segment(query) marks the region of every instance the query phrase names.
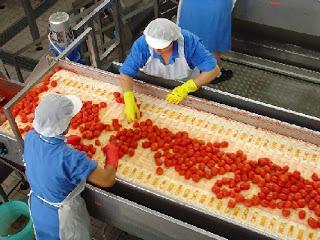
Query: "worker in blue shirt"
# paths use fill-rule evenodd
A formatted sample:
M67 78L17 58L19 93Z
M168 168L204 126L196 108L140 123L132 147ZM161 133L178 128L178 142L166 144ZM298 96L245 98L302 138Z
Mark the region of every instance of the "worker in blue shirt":
M128 121L133 121L139 118L140 114L136 103L132 87L133 79L140 69L147 74L168 79L187 81L174 89L168 94L166 98L169 103L178 104L190 93L195 91L200 87L215 79L219 75L220 70L215 59L210 53L202 44L197 36L186 30L182 30L174 23L167 19L159 18L150 22L144 31L144 35L137 39L134 43L130 52L120 70L120 81L124 93L125 113Z
M232 14L232 10L236 0L203 0L199 1L195 0L180 0L179 2L177 18L177 23L181 28L189 30L196 35L202 40L205 47L211 52L212 52L217 60L218 66L220 67L221 73L218 77L215 82L220 82L231 79L233 76L233 70L222 68L222 62L221 57L222 53L227 52L231 50L231 34Z
M34 130L29 131L24 142L24 151L23 156L26 168L26 173L31 189L29 200L29 205L32 219L37 240L86 240L91 239L89 230L90 220L84 201L80 195L84 188L87 180L95 185L102 187L109 187L114 185L116 169L118 161L118 151L116 146L112 145L108 147L106 167L104 168L97 166L97 163L88 158L84 152L81 152L70 147L65 143L65 135L68 130L71 118L80 111L82 104L81 100L75 96L66 96L58 94L48 94L40 103L35 112L35 117L33 123Z

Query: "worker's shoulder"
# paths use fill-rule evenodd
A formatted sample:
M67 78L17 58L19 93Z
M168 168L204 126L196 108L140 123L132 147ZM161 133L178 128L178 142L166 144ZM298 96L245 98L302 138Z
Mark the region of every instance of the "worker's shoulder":
M145 35L141 35L140 37L135 40L134 45L136 48L143 49L148 49L148 45L145 38Z
M66 144L63 145L64 157L66 158L76 160L76 161L80 159L86 158L86 154L83 152L75 149Z
M181 29L181 34L183 35L184 39L185 42L192 41L199 41L200 39L200 38L191 32L185 29Z
M25 136L24 142L25 141L26 141L36 138L38 138L38 135L36 131L35 130L32 130L28 131L26 135Z

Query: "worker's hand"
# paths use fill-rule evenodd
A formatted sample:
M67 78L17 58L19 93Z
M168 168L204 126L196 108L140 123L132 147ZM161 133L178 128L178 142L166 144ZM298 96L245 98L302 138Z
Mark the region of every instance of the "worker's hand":
M136 103L134 94L132 91L128 91L124 93L124 97L125 109L124 111L128 121L131 122L136 120L140 118L140 112Z
M76 135L71 135L67 137L66 138L66 143L72 145L79 145L81 141L81 137L80 137Z
M175 88L167 95L166 99L168 103L179 104L189 93L194 92L198 89L196 83L191 79L189 80L183 84Z
M106 159L105 163L106 165L110 165L116 168L118 167L119 157L119 149L117 145L111 143L107 145L103 148L103 150L106 155Z

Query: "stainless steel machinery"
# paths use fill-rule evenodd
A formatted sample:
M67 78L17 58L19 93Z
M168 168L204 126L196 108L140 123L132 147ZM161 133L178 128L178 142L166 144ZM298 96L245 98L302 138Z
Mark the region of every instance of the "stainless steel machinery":
M286 239L280 238L272 232L264 231L249 224L244 223L207 210L196 205L179 200L154 189L145 187L123 178L117 177L116 185L111 189L100 189L88 184L83 194L91 215L103 221L108 222L121 229L144 239L167 240L174 239L178 240L211 239L219 240L226 239ZM212 86L202 88L193 96L189 96L183 105L200 111L230 119L292 139L300 140L314 146L320 146L320 117L301 113L220 90ZM82 76L90 77L100 83L106 82L116 86L119 85L118 76L107 71L70 62L62 59L82 41L91 34L91 28L87 28L81 35L64 50L58 58L42 59L29 77L30 81L4 108L7 117L14 134L10 135L0 132L0 142L7 150L0 154L1 160L18 165L22 167L21 155L23 148L23 141L10 110L14 104L18 101L48 72L54 67L58 65L73 71ZM158 98L163 99L170 89L181 83L177 81L167 81L163 79L149 77L140 73L134 83L135 91ZM278 74L288 75L303 78L311 78L315 75L302 74L296 68L277 68ZM253 65L251 59L242 58L242 63L266 68L274 70L274 64L264 65L258 62ZM119 65L115 63L109 70L116 73ZM95 51L91 49L92 59L96 59ZM230 62L236 62L232 55L228 55Z
M152 189L145 188L118 177L115 187L107 191L88 184L83 196L87 203L91 215L103 221L109 222L123 230L142 238L147 239L238 239L240 235L242 239L279 239L270 232L264 232L259 229L213 213L162 194ZM195 97L191 96L183 104L192 108L228 118L283 135L316 145L320 145L320 133L311 129L319 129L320 119L293 112L287 112L283 109L265 105L248 99L242 98L205 87ZM15 121L9 109L26 94L31 87L39 82L43 75L57 65L76 72L80 75L90 77L98 81L108 82L114 85L119 85L117 77L108 72L66 61L61 59L81 41L90 34L91 29L88 29L82 34L65 50L59 58L55 58L48 62L44 59L40 61L32 76L33 80L3 108L15 135L0 134L0 140L9 151L1 156L2 161L10 161L22 166L21 155L23 147L23 142ZM257 111L265 107L279 115L291 114L292 120L302 119L309 124L309 129L265 116L258 115L252 111L246 111L210 100L210 96L215 95L215 93L231 102L242 102L252 106ZM140 81L135 81L135 91L163 99L168 90L162 87Z
M228 239L237 239L236 237L240 235L245 239L276 239L276 237L247 226L243 226L231 220L213 214L162 195L152 190L143 188L122 179L118 178L115 187L108 191L88 185L86 190L83 195L86 200L91 215L101 220L109 222L122 229L137 236L147 239L223 239L222 236ZM264 117L245 111L230 107L200 98L191 97L185 103L187 106L208 112L210 112L252 125L316 144L320 144L320 136L318 132L313 131L266 117ZM117 85L117 78L110 78L110 73L61 60L50 66L58 65L75 71L80 75L93 77L99 81L107 81ZM3 159L7 159L21 164L21 156L22 144L18 140L20 135L13 137L1 133L1 140L6 146L9 152L1 156ZM163 98L168 91L153 85L136 82L135 85L136 91ZM5 108L8 117L14 129L15 123L9 112L10 107L23 96L33 84L37 83L42 74L40 74L13 99ZM42 68L45 69L46 60L39 63ZM319 123L319 119L313 119L315 124ZM241 100L235 96L234 101Z

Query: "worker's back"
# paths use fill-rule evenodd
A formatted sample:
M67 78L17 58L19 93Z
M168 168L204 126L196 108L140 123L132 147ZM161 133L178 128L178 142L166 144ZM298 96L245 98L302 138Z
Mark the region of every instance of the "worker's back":
M76 163L83 154L72 149L67 146L62 138L52 138L40 137L40 135L34 131L30 131L27 135L25 140L24 159L26 166L26 174L32 190L35 194L52 202L60 202L73 190L80 181L80 174L77 178L75 173Z
M39 239L51 240L56 239L59 232L59 225L58 208L44 202L58 203L62 202L67 196L78 184L81 180L86 180L88 175L96 165L82 152L69 148L65 143L63 137L44 137L39 135L36 131L32 130L26 134L24 150L24 159L26 166L26 173L32 192L30 199L30 206L32 210L32 218L37 230L37 235ZM41 228L43 221L46 221L45 227L51 230ZM46 199L42 201L40 198Z

